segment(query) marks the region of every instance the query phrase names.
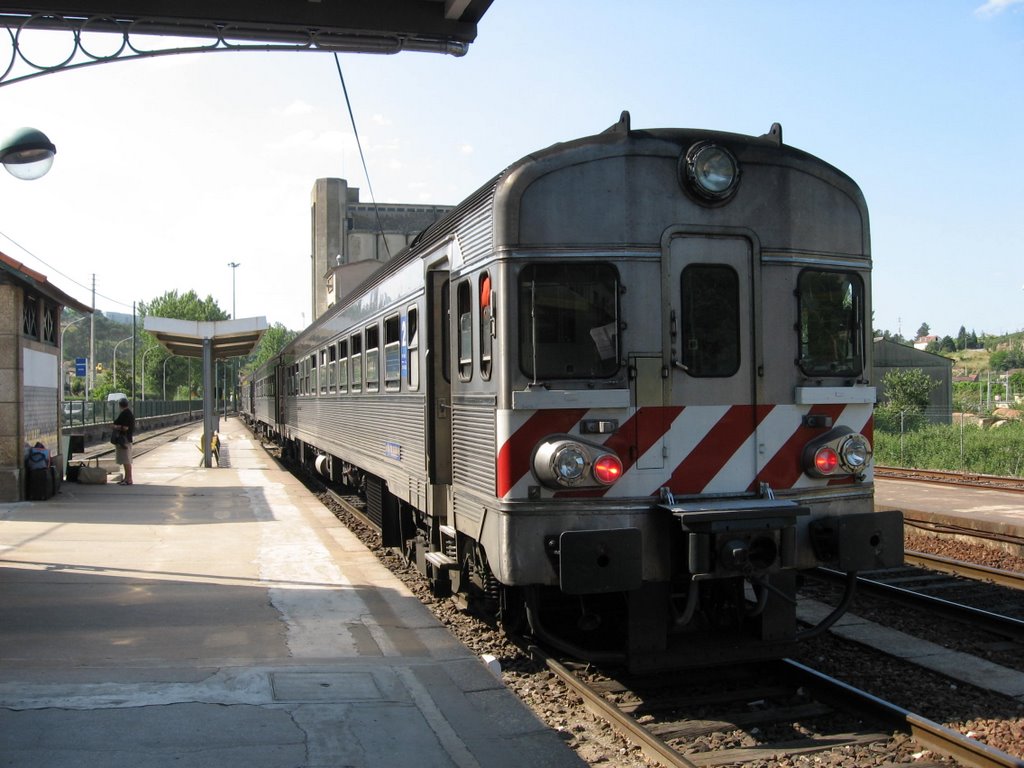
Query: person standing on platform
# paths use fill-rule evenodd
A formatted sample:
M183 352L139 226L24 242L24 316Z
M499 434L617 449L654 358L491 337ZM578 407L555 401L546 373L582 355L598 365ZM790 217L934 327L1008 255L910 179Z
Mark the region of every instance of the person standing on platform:
M129 406L129 401L123 397L119 402L120 412L113 424L113 434L115 438L124 438L116 440L115 459L116 463L123 466L123 477L119 485L133 485L132 464L132 446L135 423L135 417Z

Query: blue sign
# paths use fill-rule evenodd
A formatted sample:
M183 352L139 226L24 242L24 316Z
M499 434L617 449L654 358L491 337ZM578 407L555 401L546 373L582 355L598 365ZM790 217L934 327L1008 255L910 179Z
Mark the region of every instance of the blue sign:
M81 357L75 359L75 375L81 377L85 376L87 371L87 358Z

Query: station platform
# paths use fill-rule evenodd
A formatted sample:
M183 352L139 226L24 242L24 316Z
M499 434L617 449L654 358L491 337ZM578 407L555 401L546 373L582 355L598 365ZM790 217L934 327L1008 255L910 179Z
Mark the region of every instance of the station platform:
M1006 541L996 542L1000 547L1015 554L1024 555L1024 494L995 489L966 487L875 477L875 509L898 509L903 511L905 520L922 523L927 527L936 527L952 533L962 529L965 533L981 532L997 537L1005 537Z
M65 484L49 501L0 504L0 764L7 766L91 766L261 768L414 765L418 767L584 766L583 762L430 613L313 495L265 454L240 421L221 420L221 467L199 468L199 425L195 434L145 454L134 463L134 486Z

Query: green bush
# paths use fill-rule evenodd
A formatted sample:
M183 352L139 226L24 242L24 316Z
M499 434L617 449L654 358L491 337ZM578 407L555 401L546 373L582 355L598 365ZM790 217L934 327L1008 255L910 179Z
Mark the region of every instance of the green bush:
M884 419L880 424L876 414L874 438L875 461L880 465L971 472L1009 476L1024 476L1024 423L1008 422L996 427L986 428L970 425L928 425L900 434L898 420L894 431Z

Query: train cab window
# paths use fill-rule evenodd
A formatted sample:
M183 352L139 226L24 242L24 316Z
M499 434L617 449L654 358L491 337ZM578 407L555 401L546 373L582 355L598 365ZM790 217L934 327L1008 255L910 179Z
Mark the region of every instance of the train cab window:
M491 376L492 364L492 341L495 333L493 308L494 294L492 288L492 283L488 271L480 274L478 286L479 306L480 360L481 377L485 380L489 380Z
M801 371L808 376L856 376L862 374L864 358L864 291L862 279L853 272L824 271L808 269L801 272L798 280L799 346L799 363Z
M681 274L681 360L688 374L695 377L730 377L739 370L741 358L740 337L739 276L731 266L695 264L686 267Z
M328 388L330 393L335 393L337 385L337 349L336 345L332 344L327 348L328 358Z
M362 363L362 339L361 334L355 334L350 337L351 365L351 378L350 387L352 392L359 392L362 388L362 376L363 372Z
M418 312L416 307L410 307L408 311L406 333L407 338L406 343L407 349L406 382L409 390L415 391L419 389L419 364L418 349L419 345L418 324Z
M325 395L328 391L328 380L329 378L327 362L327 349L322 349L319 354L319 364L318 368L319 374L320 394Z
M348 340L345 339L338 342L337 346L338 362L338 393L344 393L348 391Z
M464 280L457 286L458 350L458 365L459 379L466 382L472 378L473 358L473 332L472 293L469 280Z
M401 353L400 320L397 314L384 320L384 377L385 389L389 391L395 391L400 389L401 381Z
M375 326L365 328L365 360L364 364L366 391L378 391L379 387L379 328Z
M616 270L609 264L574 262L570 263L539 263L526 266L519 276L518 343L521 371L535 380L550 378L605 378L615 375L620 367L618 320L619 279Z

